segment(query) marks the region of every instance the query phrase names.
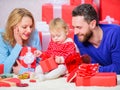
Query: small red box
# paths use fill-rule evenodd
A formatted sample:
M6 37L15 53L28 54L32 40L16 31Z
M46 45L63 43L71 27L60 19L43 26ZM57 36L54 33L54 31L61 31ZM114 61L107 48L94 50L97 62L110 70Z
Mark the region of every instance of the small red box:
M3 74L4 72L4 64L0 64L0 74Z
M75 82L76 86L116 86L117 84L117 78L116 73L95 73L97 74L93 76L88 78L78 76L76 77L76 81Z
M58 67L58 65L55 61L54 57L50 57L50 58L43 60L40 61L40 64L44 73L48 72Z

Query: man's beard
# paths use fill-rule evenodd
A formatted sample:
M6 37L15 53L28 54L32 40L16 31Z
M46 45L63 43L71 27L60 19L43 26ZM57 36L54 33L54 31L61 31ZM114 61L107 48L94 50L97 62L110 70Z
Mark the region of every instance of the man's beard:
M93 34L90 30L89 32L81 36L83 36L83 39L80 39L78 38L80 42L84 43L87 42L88 42L88 41L91 37ZM79 38L79 35L78 36Z

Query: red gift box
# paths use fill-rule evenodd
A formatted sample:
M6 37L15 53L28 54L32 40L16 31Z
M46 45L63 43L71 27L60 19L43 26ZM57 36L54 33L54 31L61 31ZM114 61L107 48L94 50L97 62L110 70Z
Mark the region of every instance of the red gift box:
M0 74L3 74L4 72L4 64L0 64Z
M120 15L118 14L120 9L120 1L118 0L100 0L100 20L101 22L104 18L105 19L106 16L109 16L115 19L116 21L117 19L120 23Z
M1 79L0 82L0 87L6 87L17 86L15 85L21 83L21 80L17 78L4 78L6 79Z
M81 4L86 3L90 4L94 1L92 0L70 0L70 5L76 5L76 6Z
M110 72L98 73L99 64L95 63L97 64L82 64L77 68L72 71L74 72L71 72L67 78L67 82L70 82L74 81L77 87L78 86L116 86L117 84L117 77L116 73Z
M94 76L86 78L87 77L82 77L78 76L76 77L76 81L75 82L76 86L116 86L117 84L117 78L116 73L96 73Z
M23 67L28 68L28 67L31 68L35 68L36 66L36 57L34 55L34 51L37 49L33 47L23 47L19 55L19 58L18 59L20 63Z
M46 21L49 25L49 22L54 18L59 17L63 19L64 21L65 19L65 21L71 29L72 27L72 10L77 6L71 5L55 5L49 4L46 4L42 5L42 21ZM97 6L94 4L92 4L96 11L98 12Z
M45 4L43 5L42 6L42 21L46 21L49 25L49 22L54 18L59 17L65 20L65 21L68 25L68 27L69 25L71 29L72 25L72 11L75 7L76 6L66 5L55 5L49 4Z
M77 6L81 4L90 4L94 7L98 14L98 6L92 1L94 0L70 0L70 5L74 5Z
M68 76L67 78L67 82L74 82L77 76L86 77L90 77L96 74L96 73L98 69L99 64L90 64L90 59L89 57L85 55L85 57L84 55L82 59L85 60L86 63L82 63L71 71ZM86 62L86 60L89 61L89 62ZM89 60L87 60L87 59L88 59Z
M48 72L58 67L58 65L55 61L54 57L52 55L51 57L44 60L42 60L41 59L40 64L44 73Z

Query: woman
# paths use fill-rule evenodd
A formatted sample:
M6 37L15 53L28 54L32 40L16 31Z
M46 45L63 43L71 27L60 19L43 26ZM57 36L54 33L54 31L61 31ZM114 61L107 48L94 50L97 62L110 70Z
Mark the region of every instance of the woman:
M4 64L4 73L10 73L12 69L12 66L13 68L13 72L16 74L20 73L26 70L26 69L21 66L20 63L18 63L17 59L21 50L23 46L31 46L36 48L40 50L41 48L38 32L35 30L35 26L34 19L31 13L27 9L23 8L15 8L10 14L8 18L5 30L0 30L0 63ZM13 66L15 64L13 63L17 62L17 66Z

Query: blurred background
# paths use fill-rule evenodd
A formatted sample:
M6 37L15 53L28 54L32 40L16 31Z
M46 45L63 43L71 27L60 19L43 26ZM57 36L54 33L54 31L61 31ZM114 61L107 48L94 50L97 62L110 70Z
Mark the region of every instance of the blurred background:
M42 20L41 16L42 18L42 5L46 3L50 3L51 1L56 2L62 1L60 0L0 0L0 28L4 28L9 14L14 8L19 7L25 8L31 11L34 17L35 21L35 22L40 21ZM99 8L99 0L93 0L93 3L94 1ZM70 4L70 1L68 0L64 0L65 3Z

